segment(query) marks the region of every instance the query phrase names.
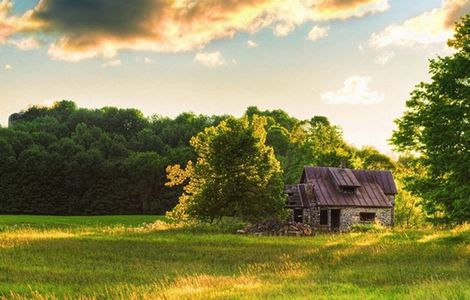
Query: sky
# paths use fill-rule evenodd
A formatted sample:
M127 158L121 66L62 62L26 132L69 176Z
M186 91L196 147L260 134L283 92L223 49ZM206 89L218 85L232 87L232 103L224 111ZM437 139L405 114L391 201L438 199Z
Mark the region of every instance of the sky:
M307 119L322 114L341 127L348 142L357 146L371 145L388 154L392 149L387 141L395 128L394 119L401 116L413 87L420 82L429 80L428 61L438 55L448 55L452 53L445 43L452 35L456 21L470 11L470 0L190 0L16 0L0 0L0 124L6 126L9 115L33 105L48 105L60 99L74 100L80 107L96 108L110 106L139 108L148 116L155 114L172 117L187 111L205 114L230 114L241 116L248 106L257 106L261 109L281 109L300 119Z

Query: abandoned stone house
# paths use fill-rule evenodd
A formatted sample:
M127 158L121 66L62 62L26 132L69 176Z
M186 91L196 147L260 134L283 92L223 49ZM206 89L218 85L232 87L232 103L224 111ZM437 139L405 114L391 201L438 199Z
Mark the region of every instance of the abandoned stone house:
M371 223L380 223L385 226L393 226L394 218L394 200L397 190L391 172L387 171L356 170L343 168L319 167L312 167L306 166L303 170L300 183L286 186L287 200L287 208L291 209L293 221L310 224L314 228L322 230L344 231L349 229L352 224Z

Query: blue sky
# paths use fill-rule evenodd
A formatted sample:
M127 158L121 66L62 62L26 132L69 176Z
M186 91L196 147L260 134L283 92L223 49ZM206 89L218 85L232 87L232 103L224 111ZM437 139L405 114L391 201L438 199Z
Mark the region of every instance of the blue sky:
M242 114L247 106L256 105L263 109L282 109L299 118L309 118L315 115L325 115L333 122L341 126L348 141L358 146L372 145L387 153L390 149L386 142L395 127L393 120L403 113L408 96L416 83L428 79L427 66L430 58L451 53L444 42L452 35L452 23L470 10L470 0L427 0L417 1L395 0L311 0L314 13L300 6L296 11L306 15L292 20L290 8L301 2L293 0L246 0L243 7L226 6L215 8L216 0L194 1L199 9L192 11L191 21L174 19L157 11L156 0L135 0L135 5L147 5L155 11L143 25L131 22L135 15L128 16L105 0L88 1L79 8L73 1L44 0L41 5L31 0L16 1L0 0L0 121L4 126L9 115L33 104L47 105L55 100L70 99L85 107L119 106L139 108L147 115L156 114L174 116L185 111L208 114ZM97 12L111 15L109 24L96 21L88 15ZM308 40L309 33L315 26L321 33ZM205 25L205 17L215 15L220 18ZM76 24L75 20L91 20L89 26ZM187 28L183 33L174 34L174 28ZM282 36L275 30L289 28ZM64 16L57 16L58 9L65 10ZM254 10L261 5L267 5L263 11ZM154 34L157 25L165 30ZM92 6L101 2L99 9ZM2 41L2 25L5 29Z

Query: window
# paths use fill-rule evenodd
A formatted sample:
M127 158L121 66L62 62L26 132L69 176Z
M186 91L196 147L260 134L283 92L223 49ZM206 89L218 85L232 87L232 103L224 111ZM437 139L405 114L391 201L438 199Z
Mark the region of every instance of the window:
M328 225L328 211L326 210L320 210L320 225Z
M348 186L344 186L340 188L341 192L349 194L354 194L356 190L356 187Z
M374 213L361 212L360 215L360 221L368 222L372 222L375 221L376 214Z

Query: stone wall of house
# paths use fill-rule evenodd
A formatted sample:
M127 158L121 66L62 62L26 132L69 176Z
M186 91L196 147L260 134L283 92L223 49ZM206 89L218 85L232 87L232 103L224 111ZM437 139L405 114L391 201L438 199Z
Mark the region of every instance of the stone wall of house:
M340 231L345 231L349 230L351 225L356 224L366 224L373 223L377 222L384 226L393 226L393 208L372 208L350 207L331 207L325 208L314 207L304 210L304 219L306 223L308 223L315 228L321 230L330 230L331 218L331 209L340 209ZM328 211L328 225L320 225L320 210L325 209ZM375 221L360 221L360 213L375 213Z
M349 229L351 225L356 224L364 224L373 223L377 222L384 226L392 226L392 208L365 208L349 207L347 208L342 208L341 211L340 222L340 230L343 231ZM365 221L360 220L360 212L371 213L375 213L375 222Z

